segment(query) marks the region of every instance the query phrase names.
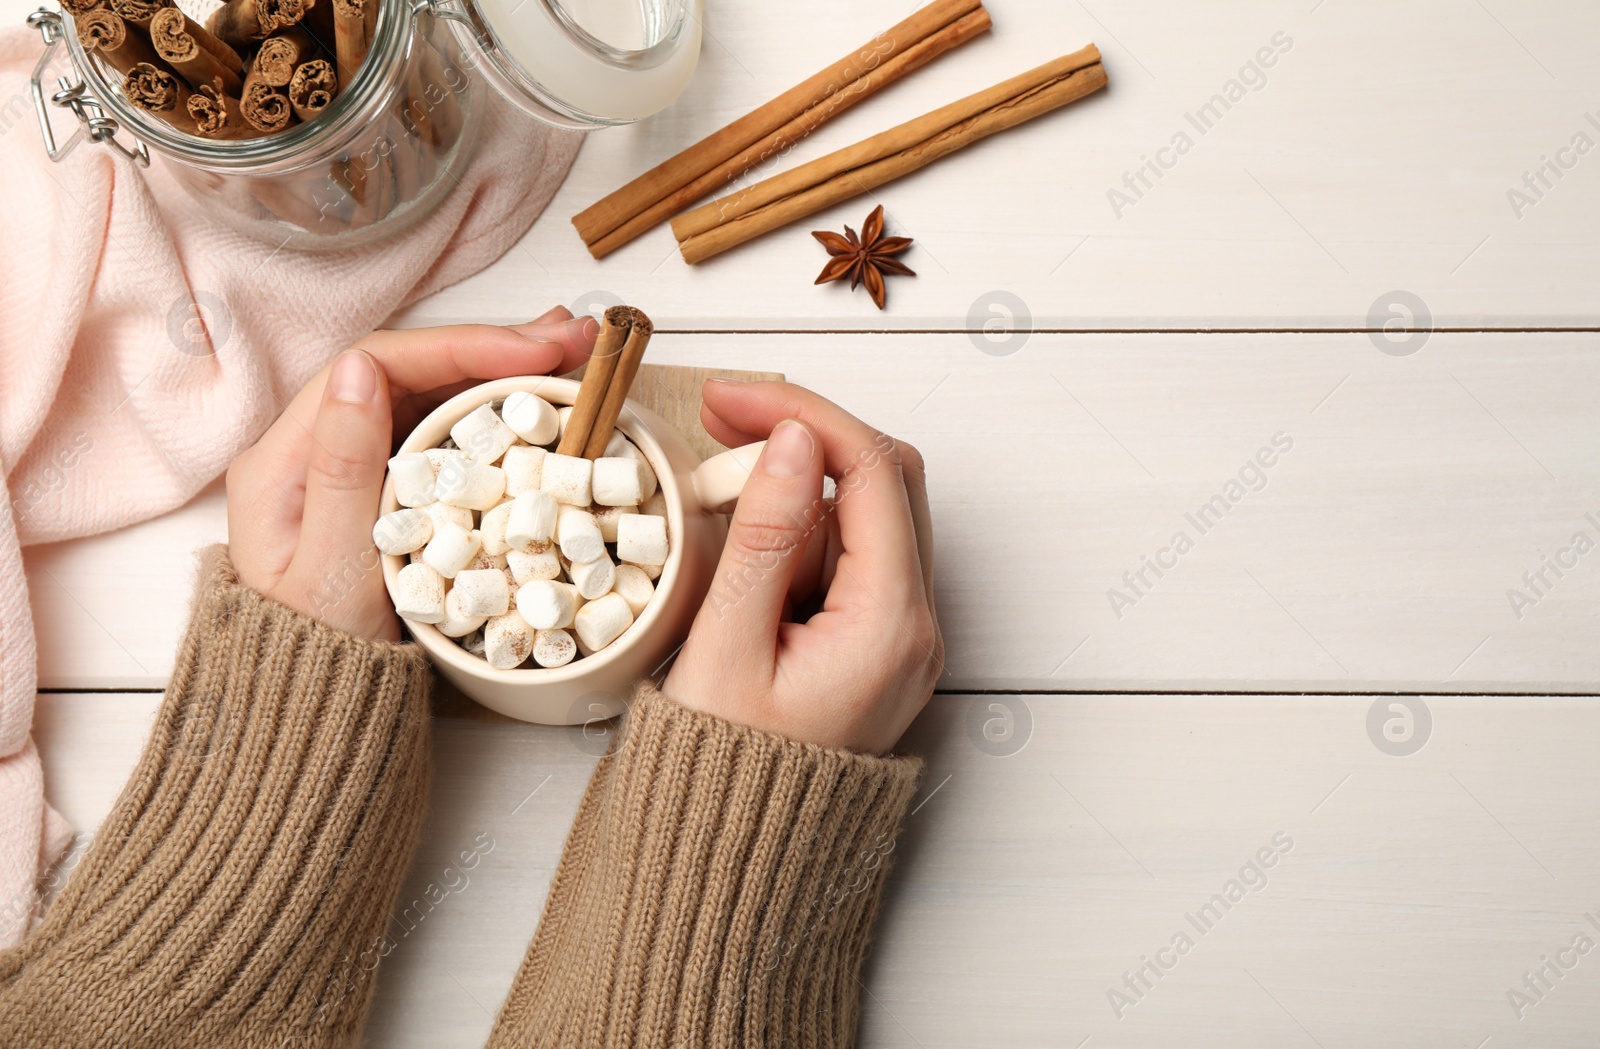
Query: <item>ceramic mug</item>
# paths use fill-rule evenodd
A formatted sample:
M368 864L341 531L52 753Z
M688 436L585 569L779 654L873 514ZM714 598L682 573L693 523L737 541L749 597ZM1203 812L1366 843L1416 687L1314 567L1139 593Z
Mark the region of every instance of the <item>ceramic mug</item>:
M683 642L711 583L728 530L722 512L736 500L765 442L727 451L702 463L683 436L657 414L630 400L621 411L617 426L645 455L658 479L668 513L669 553L650 603L621 637L603 650L556 668L497 670L431 626L407 621L406 627L446 678L477 703L518 720L553 725L580 724L621 714L637 681L657 672ZM455 423L483 404L502 400L515 391L527 391L561 407L575 403L580 383L564 378L538 376L497 379L456 395L427 415L399 447L403 453L439 447ZM384 578L391 591L407 557L386 555L381 559ZM399 508L391 477L382 488L382 514Z

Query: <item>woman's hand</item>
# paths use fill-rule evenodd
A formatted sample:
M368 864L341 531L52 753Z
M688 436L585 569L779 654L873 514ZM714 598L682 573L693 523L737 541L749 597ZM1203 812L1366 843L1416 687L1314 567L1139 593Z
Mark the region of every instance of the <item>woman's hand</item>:
M917 450L875 430L819 395L787 383L714 381L705 386L702 419L709 433L728 447L767 439L767 445L740 498L712 588L664 685L668 695L686 706L795 740L874 754L888 753L925 704L943 667L944 649L934 609L932 541L923 462ZM821 498L824 473L836 479L839 491L832 507ZM803 623L793 612L818 607Z
M229 553L242 582L281 603L353 634L399 641L399 624L383 583L372 535L394 432L407 433L433 406L478 382L502 377L565 372L585 361L599 327L591 317L577 319L560 307L530 323L506 327L475 325L377 332L363 338L310 381L259 441L236 459L227 473Z

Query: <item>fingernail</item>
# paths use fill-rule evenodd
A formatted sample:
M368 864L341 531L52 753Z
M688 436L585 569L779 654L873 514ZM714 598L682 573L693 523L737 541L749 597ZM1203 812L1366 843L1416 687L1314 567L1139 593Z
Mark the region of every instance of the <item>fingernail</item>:
M591 341L598 336L600 329L600 324L593 316L587 316L566 323L576 325L575 333L583 339Z
M769 475L780 478L791 478L799 475L809 467L814 454L814 442L809 430L801 424L792 420L785 420L775 427L768 439L762 458L765 470Z
M345 403L364 404L372 401L376 388L376 375L372 361L366 354L358 350L347 350L336 359L330 375L329 388L334 399Z
M733 385L745 383L747 380L728 376L714 376L706 380L710 383Z

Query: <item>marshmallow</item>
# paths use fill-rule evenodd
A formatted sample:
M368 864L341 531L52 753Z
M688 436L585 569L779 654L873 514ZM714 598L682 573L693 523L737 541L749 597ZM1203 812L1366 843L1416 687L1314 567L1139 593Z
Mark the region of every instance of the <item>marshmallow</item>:
M593 561L605 555L605 543L593 514L585 510L569 507L563 509L559 516L556 535L563 555L572 561L578 563ZM625 518L619 518L619 538L621 523Z
M592 471L592 499L594 503L609 506L639 505L645 497L643 475L643 465L638 460L626 457L603 457L594 460Z
M569 570L569 576L581 596L588 600L596 600L612 590L615 580L615 566L602 546L601 555L597 559L587 562L574 562Z
M452 523L448 523L435 533L423 550L422 561L444 578L454 578L458 572L465 568L481 548L481 536L477 530L467 531Z
M418 452L397 454L388 461L388 467L397 500L405 507L420 507L434 502L437 497L435 468L426 454Z
M665 563L668 552L666 521L663 517L645 514L627 514L618 519L617 555L620 560L641 565L661 565Z
M532 580L554 580L560 577L562 569L558 555L554 548L548 546L533 553L512 549L505 554L515 584L524 584Z
M375 546L384 554L397 555L408 554L422 548L432 536L433 530L432 520L423 509L403 508L380 517L374 526L372 535Z
M558 424L558 437L564 437L566 433L571 416L574 411L574 406L566 406L557 410Z
M562 503L583 507L588 506L592 502L591 485L593 462L586 458L551 453L544 458L541 469L540 487Z
M626 600L619 594L611 593L583 605L576 613L574 627L579 639L593 651L600 651L617 639L633 622L633 614Z
M516 668L527 659L531 652L534 640L534 630L514 610L505 614L490 618L484 628L484 655L488 662L497 669L507 670Z
M483 550L491 554L505 554L510 548L510 544L506 542L505 534L506 526L512 507L512 500L506 500L493 508L483 512L479 526Z
M451 427L450 434L459 449L474 460L483 463L491 463L499 459L517 440L517 436L502 420L490 404L482 404Z
M646 497L640 505L639 513L668 518L668 512L664 494L659 491Z
M632 458L642 465L643 498L648 498L657 491L658 484L655 473L644 453L618 430L614 432L603 453L604 457L621 457Z
M506 575L497 568L480 570L462 570L454 579L451 595L459 595L459 608L464 615L490 617L504 615L510 606L510 588Z
M559 509L556 499L546 491L522 492L514 498L505 529L505 541L510 548L526 551L533 549L535 545L548 543L556 532Z
M656 565L640 564L635 566L642 570L649 579L653 581L659 580L665 565Z
M551 404L535 394L518 391L508 395L502 404L501 415L505 424L519 437L533 445L545 445L555 442L560 435L560 421L556 410Z
M510 581L511 577L507 567L508 562L505 554L491 554L486 552L480 544L480 549L461 571L494 569L501 571Z
M544 459L548 453L545 448L529 445L514 445L506 451L499 465L506 475L506 495L514 496L522 492L539 490Z
M532 650L533 659L540 667L551 668L560 667L572 661L576 655L576 645L571 635L565 629L537 630Z
M592 511L604 540L609 543L614 543L616 539L616 521L623 513L638 513L638 506L606 506L596 508Z
M446 446L435 448L425 449L421 452L428 460L436 474L446 460L456 451L453 447ZM447 445L454 443L447 441Z
M440 468L436 483L437 498L456 506L481 511L490 509L501 501L505 483L504 472L497 467L475 460L460 452L455 452Z
M473 511L467 508L454 506L446 503L436 501L423 508L430 518L433 532L437 533L448 521L469 532L475 525Z
M635 617L640 615L653 595L654 587L650 578L643 569L635 565L623 564L616 566L612 592L623 597Z
M453 587L445 596L445 616L435 627L447 637L459 638L472 633L482 627L486 621L486 616L468 614L461 608L461 592Z
M557 581L531 580L519 586L516 597L517 610L525 621L536 629L556 629L571 626L580 602L580 596L575 586Z
M444 581L438 572L426 564L413 563L402 567L397 574L391 595L397 612L401 617L419 623L437 624L446 618Z

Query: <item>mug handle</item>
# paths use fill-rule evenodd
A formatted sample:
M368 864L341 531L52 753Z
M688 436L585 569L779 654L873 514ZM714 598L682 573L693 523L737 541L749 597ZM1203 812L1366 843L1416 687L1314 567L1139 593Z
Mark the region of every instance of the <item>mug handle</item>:
M737 501L766 443L759 441L723 452L701 463L692 473L691 482L697 501L708 512L716 512L721 508Z

